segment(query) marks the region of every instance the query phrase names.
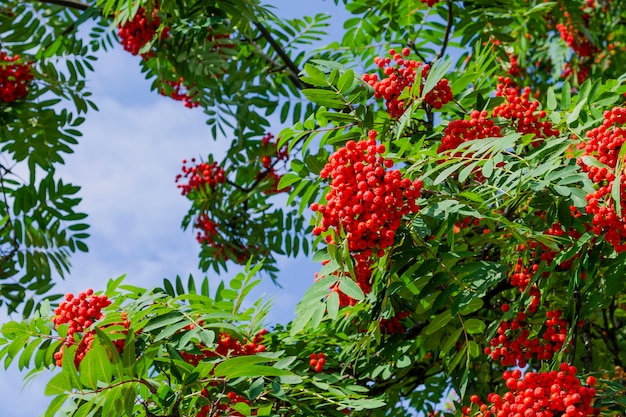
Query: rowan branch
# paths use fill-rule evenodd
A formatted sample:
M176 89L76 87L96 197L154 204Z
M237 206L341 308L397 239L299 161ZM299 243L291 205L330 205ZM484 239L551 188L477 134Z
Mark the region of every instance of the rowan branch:
M435 59L437 60L443 57L447 48L452 29L454 21L453 6L452 0L448 0L448 14L447 23L444 35L442 44L441 49Z
M307 85L301 81L298 77L300 70L296 65L291 59L291 58L283 49L273 37L269 31L259 22L252 22L257 29L279 56L290 71L290 78L294 84L298 89L303 89L307 87Z
M77 0L34 0L41 3L57 5L70 8L84 11L88 9L91 5L81 2Z

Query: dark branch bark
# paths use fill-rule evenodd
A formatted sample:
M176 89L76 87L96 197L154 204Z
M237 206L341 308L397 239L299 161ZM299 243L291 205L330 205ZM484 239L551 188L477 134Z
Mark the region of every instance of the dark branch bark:
M435 60L439 59L443 57L447 48L452 29L454 21L453 8L453 4L452 0L448 0L448 14L447 23L444 35L441 49L437 56Z
M257 29L261 34L262 37L268 42L285 64L290 71L289 77L297 88L302 89L307 87L307 85L301 81L298 77L300 70L291 59L289 56L276 41L268 30L262 24L258 22L254 22L254 24Z
M35 0L41 3L45 3L50 4L71 8L84 11L88 9L91 5L75 0Z

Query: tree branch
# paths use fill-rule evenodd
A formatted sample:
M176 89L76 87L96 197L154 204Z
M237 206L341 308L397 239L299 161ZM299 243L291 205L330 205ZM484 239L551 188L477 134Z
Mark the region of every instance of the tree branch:
M289 56L276 41L271 34L261 23L257 22L253 22L254 26L258 29L262 36L268 42L285 64L290 71L290 78L297 88L302 89L308 86L300 80L297 75L301 72L299 69L291 59Z
M453 5L452 0L448 0L448 14L447 23L444 35L441 49L438 54L435 60L442 58L447 48L454 21L453 9Z
M77 0L34 0L38 2L44 3L66 7L83 11L88 9L91 5L81 2Z

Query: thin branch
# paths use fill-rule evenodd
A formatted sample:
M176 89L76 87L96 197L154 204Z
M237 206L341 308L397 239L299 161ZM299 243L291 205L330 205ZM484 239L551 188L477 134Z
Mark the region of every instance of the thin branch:
M447 24L444 35L441 49L438 54L435 60L442 58L447 48L454 21L453 9L453 5L452 0L448 0L448 15Z
M91 5L81 2L77 0L34 0L38 2L56 5L84 11L88 9Z
M270 32L262 24L258 22L254 22L254 26L258 29L261 34L263 38L265 38L285 64L290 71L290 78L294 83L297 88L302 89L309 87L299 79L297 75L300 73L300 70L291 59L289 56L272 36Z

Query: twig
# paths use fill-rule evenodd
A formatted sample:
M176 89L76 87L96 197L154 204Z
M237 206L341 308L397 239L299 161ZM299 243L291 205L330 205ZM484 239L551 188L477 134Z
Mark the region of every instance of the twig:
M438 54L435 60L442 58L447 48L454 21L453 9L453 5L452 0L448 0L448 16L447 23L444 35L441 49Z
M45 3L62 6L83 11L88 9L91 5L81 2L77 0L35 0L41 3Z

